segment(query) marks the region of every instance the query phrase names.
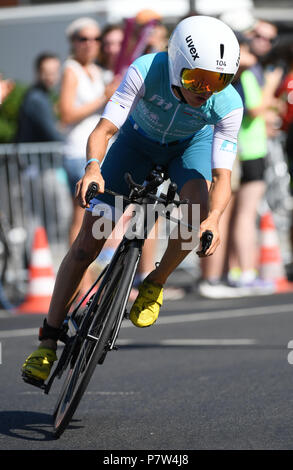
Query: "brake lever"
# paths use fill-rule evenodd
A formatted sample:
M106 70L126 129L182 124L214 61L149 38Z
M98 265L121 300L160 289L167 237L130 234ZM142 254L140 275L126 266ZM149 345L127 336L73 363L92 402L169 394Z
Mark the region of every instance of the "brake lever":
M176 194L177 188L177 184L171 182L169 185L166 197L166 205L170 205L168 204L173 203Z
M154 178L154 179L147 183L148 184L144 187L144 191L142 191L142 195L146 194L149 192L151 192L158 188L163 182L164 181L162 177L159 175Z
M85 196L86 204L89 204L90 200L92 199L98 194L99 186L96 182L91 182L89 185Z
M202 235L201 240L201 244L202 248L199 252L198 250L197 253L200 257L200 255L205 255L207 250L210 248L213 238L213 234L210 230L206 230Z
M131 189L135 188L136 187L140 189L142 189L145 187L142 185L140 185L134 182L130 173L125 173L124 177L125 181Z

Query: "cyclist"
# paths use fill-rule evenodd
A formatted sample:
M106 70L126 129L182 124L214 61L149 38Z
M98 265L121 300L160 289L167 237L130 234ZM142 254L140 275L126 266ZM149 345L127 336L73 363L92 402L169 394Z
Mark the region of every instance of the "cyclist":
M100 121L89 137L87 147L87 162L84 176L76 185L76 195L82 207L87 207L80 232L60 266L47 319L40 331L41 346L27 358L23 366L23 373L35 379L46 380L56 356L56 345L62 323L78 291L80 283L87 268L100 252L106 240L92 235L93 226L100 218L93 210L100 200L114 206L111 196L104 194L104 180L113 191L127 195L128 187L124 180L124 174L130 171L135 181L141 184L155 163L167 166L170 179L177 183L180 197L189 199L190 204L200 204L200 236L206 230L212 230L214 238L206 254L211 256L220 242L218 228L219 220L231 196L230 178L237 145L237 137L242 118L242 100L231 83L239 65L239 44L232 30L217 18L203 16L194 16L182 20L174 30L170 38L167 52L143 55L132 63L120 85L106 106ZM138 327L150 326L156 321L163 298L163 287L168 277L190 251L182 250L182 240L179 235L178 239L170 239L161 261L140 285L139 292L130 312L130 320ZM100 194L87 205L85 199L87 189L91 181L98 183ZM100 164L105 156L108 142L120 128L119 136L109 150L101 168Z

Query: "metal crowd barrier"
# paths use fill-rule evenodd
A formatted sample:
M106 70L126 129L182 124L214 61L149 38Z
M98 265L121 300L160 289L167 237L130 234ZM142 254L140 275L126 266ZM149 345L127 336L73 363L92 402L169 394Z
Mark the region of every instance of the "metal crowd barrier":
M23 227L30 240L34 227L40 224L45 227L50 245L59 246L68 245L68 233L72 210L71 198L67 181L66 173L63 167L63 157L62 144L53 142L52 143L14 144L0 144L0 189L1 211L5 214L10 228Z
M5 216L8 226L12 229L21 228L26 235L26 250L29 258L33 232L36 226L41 224L45 227L50 245L52 249L56 266L58 266L68 246L68 235L72 212L72 203L66 175L63 165L63 147L61 143L51 143L15 144L0 144L0 210ZM277 138L269 141L268 167L266 173L266 181L267 185L266 200L275 216L277 228L286 239L291 223L292 205L292 197L289 190L289 175L281 139ZM195 262L194 256L189 256L190 263L193 267Z

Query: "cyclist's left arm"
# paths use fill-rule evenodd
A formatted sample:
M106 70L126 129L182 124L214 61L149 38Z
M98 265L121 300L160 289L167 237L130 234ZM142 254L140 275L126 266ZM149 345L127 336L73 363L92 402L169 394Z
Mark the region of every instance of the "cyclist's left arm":
M207 250L206 255L212 255L217 247L220 243L219 226L220 219L231 197L231 176L233 165L237 151L237 137L242 120L243 108L237 108L228 114L215 125L212 155L212 181L209 193L209 208L207 218L201 223L200 230L200 237L205 230L211 230L213 233L213 240L209 249Z

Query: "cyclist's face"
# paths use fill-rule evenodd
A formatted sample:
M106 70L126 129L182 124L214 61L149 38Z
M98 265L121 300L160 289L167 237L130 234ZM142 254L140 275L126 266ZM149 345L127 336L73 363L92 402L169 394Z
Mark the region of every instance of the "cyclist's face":
M198 93L188 90L183 87L181 87L181 92L185 99L188 104L194 107L199 107L205 104L208 99L210 98L213 93L211 92Z

